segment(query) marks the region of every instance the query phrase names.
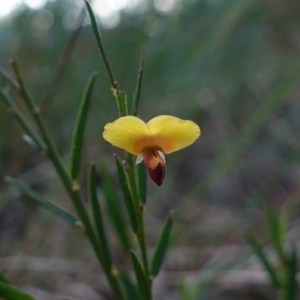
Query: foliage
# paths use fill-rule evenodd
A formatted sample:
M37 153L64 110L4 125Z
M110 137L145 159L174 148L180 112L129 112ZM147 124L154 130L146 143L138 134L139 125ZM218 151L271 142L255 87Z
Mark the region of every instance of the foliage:
M299 25L299 7L297 1L228 1L184 1L180 11L171 15L162 14L151 6L146 12L131 14L122 11L120 25L109 30L102 26L101 34L107 48L108 58L123 90L134 91L135 80L139 65L138 58L141 48L145 49L145 70L143 76L142 100L139 105L139 116L147 120L158 114L167 113L194 120L206 129L201 141L185 153L176 153L168 159L169 168L165 184L156 192L147 194L147 210L149 214L149 245L154 247L157 236L157 227L162 224L168 211L174 208L180 229L175 227L174 239L184 252L186 246L198 250L192 272L201 274L218 267L209 263L213 256L207 249L222 250L221 246L236 245L242 250L238 262L244 261L243 236L250 229L260 229L264 222L263 203L266 198L275 205L285 203L294 205L289 230L296 231L299 225L297 221L298 197L299 125L298 118L297 85L299 81L299 43L296 32ZM93 101L85 132L85 144L81 159L81 172L85 174L90 161L111 153L111 148L100 142L100 130L106 122L115 119L114 97L109 89L110 81L100 60L91 28L85 25L81 29L75 46L69 55L70 60L53 99L44 114L48 128L65 162L69 156L74 122L87 79L96 68L99 73L94 88ZM16 56L22 67L23 76L39 106L44 102L45 94L55 73L57 64L71 33L63 24L74 3L65 4L61 1L49 1L42 11L20 10L1 23L0 64L9 71L7 60ZM16 177L62 206L69 208L65 195L44 159L33 154L39 142L32 139L30 131L24 137L29 146L19 139L19 128L14 126L9 115L2 109L0 113L0 174ZM2 182L0 195L1 211L0 231L2 235L1 256L9 254L5 245L26 245L21 248L24 255L45 255L57 248L45 241L45 228L57 223L46 214L42 214L28 201L9 201L5 199L15 197ZM75 257L79 250L84 259L91 257L77 236L71 244L59 253L63 257ZM54 24L47 29L37 25L45 12L53 15ZM32 243L28 229L36 226L36 221L42 219L36 243ZM15 98L21 112L28 116L20 99ZM219 262L219 269L235 269L237 264L225 266ZM79 180L84 190L85 182L81 176ZM123 257L120 253L113 253L113 257ZM127 101L131 102L132 96L129 92ZM96 175L96 180L101 182L102 178ZM110 223L104 218L109 229Z

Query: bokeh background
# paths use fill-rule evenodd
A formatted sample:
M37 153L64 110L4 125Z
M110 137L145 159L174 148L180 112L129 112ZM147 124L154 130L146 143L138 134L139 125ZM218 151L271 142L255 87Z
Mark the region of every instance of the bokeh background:
M169 114L194 121L201 126L202 136L194 145L182 151L167 156L167 172L164 184L159 188L149 181L146 226L149 249L154 246L159 231L168 212L173 208L175 226L172 245L163 269L154 286L155 299L274 299L274 293L246 241L245 235L252 231L267 245L264 206L268 201L278 212L288 205L291 209L287 239L297 243L299 233L300 175L299 115L300 53L300 3L296 0L278 1L236 0L96 0L92 4L97 14L107 54L115 76L131 101L136 82L141 48L145 48L145 64L139 116L146 121L157 115ZM102 137L103 126L117 117L116 103L111 93L109 80L97 48L88 17L84 18L80 32L76 30L83 3L75 0L21 1L2 1L0 5L0 66L10 73L9 59L18 58L26 81L37 102L43 107L48 126L62 155L68 163L73 128L82 93L89 76L94 70L99 72L86 131L81 185L86 186L87 167L91 160L105 160L115 174L113 153L124 154L105 142ZM49 198L72 211L72 206L48 160L39 155L22 140L22 132L1 103L0 117L0 266L14 283L42 299L112 299L95 257L83 235L18 193L4 182L4 175L16 177ZM110 239L118 265L126 269L126 260L114 236L112 227L107 219ZM25 111L21 99L15 98L20 108ZM120 210L124 206L120 197Z

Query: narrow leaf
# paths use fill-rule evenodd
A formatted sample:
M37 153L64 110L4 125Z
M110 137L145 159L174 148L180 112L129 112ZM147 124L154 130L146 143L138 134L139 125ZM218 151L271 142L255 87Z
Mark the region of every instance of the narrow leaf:
M140 98L141 88L143 74L144 56L144 49L142 49L141 52L140 63L138 76L136 90L135 88L134 95L132 105L131 114L135 116L137 115L138 111L139 102Z
M138 292L137 288L128 275L124 273L121 273L121 279L124 286L125 292L126 290L127 297L128 299L133 300L141 300L141 299Z
M11 113L14 118L15 118L19 125L24 131L28 137L30 137L35 144L36 145L38 145L38 149L41 150L46 150L46 147L44 143L40 138L35 132L30 124L22 113L8 94L0 89L0 97L3 101L7 108Z
M94 85L96 77L99 73L93 73L90 78L87 84L82 98L81 103L77 117L75 128L73 135L72 147L71 152L71 161L70 168L71 178L77 181L80 168L81 157L84 138L84 132L86 124L91 100L92 92Z
M286 300L296 300L297 298L297 251L294 245L291 250L291 252L290 256L288 260L287 269L287 276L286 280L287 280L285 288L286 292L287 295Z
M251 235L247 237L248 242L251 246L257 257L261 262L265 269L268 273L272 282L273 285L277 288L281 287L280 286L280 283L277 277L277 276L276 272L271 264L268 259L266 255L265 255L261 246L255 238L255 237Z
M94 34L95 35L97 40L101 41L101 36L97 23L95 16L91 7L88 1L85 1L86 6L91 20L91 23Z
M6 181L10 183L14 186L24 194L30 198L35 201L40 205L49 210L56 215L60 217L73 226L79 227L83 227L82 223L75 217L70 213L60 207L56 204L44 197L39 194L26 185L20 182L20 181L10 177L6 177Z
M137 165L138 182L139 194L140 201L145 204L146 202L147 184L147 175L146 168L143 162Z
M2 270L0 268L0 282L1 282L5 283L10 284L9 280L8 279Z
M8 84L15 90L18 90L19 86L18 82L13 79L3 68L0 68L0 75L7 83Z
M123 194L126 207L130 221L133 232L137 234L138 230L138 226L135 211L133 200L128 186L128 182L124 167L120 159L116 154L115 156L116 162L119 180Z
M284 260L283 247L283 233L281 228L280 219L281 218L277 217L275 213L269 205L267 205L266 209L268 222L268 226L272 241L272 243L275 249L278 256L282 261Z
M86 6L90 17L91 21L92 28L100 51L105 65L111 82L111 86L115 88L118 88L118 85L113 76L112 71L105 53L104 48L102 44L102 39L100 33L95 16L91 7L88 1L85 1Z
M173 220L172 219L172 212L170 212L164 224L162 231L160 235L156 246L154 252L152 259L150 273L152 276L156 276L159 272L166 252L169 243L170 235L172 227Z
M121 243L125 251L129 253L130 245L128 236L126 230L126 223L124 219L123 212L118 201L118 196L115 189L112 178L107 169L103 166L102 170L103 180L102 189L105 197L107 208L108 206L108 211L114 227Z
M91 204L93 217L101 248L103 253L103 261L107 270L110 270L112 266L112 260L110 250L109 252L108 240L106 236L104 224L101 210L101 206L99 205L95 181L95 163L93 162L90 164L88 181L89 193L89 197Z
M137 256L133 250L130 250L130 253L133 264L137 282L141 298L142 299L149 299L150 297L148 290L148 281L144 272L142 265Z
M31 295L27 293L22 290L11 285L3 282L0 282L0 296L7 300L36 300Z

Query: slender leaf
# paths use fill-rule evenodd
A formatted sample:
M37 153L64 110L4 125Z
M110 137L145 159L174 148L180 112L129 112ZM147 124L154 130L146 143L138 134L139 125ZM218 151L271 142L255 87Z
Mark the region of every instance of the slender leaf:
M138 111L139 102L140 98L141 88L143 74L144 56L144 49L142 49L141 52L140 63L138 76L136 90L135 88L134 95L132 105L131 114L135 116L137 115Z
M94 72L91 76L86 86L81 102L76 122L75 129L73 135L72 147L71 152L71 161L70 168L71 178L77 181L80 168L81 157L83 144L84 140L84 132L87 120L91 99L93 87L94 87L95 80L98 74L98 73Z
M107 208L108 206L108 211L114 227L121 243L125 251L129 253L130 247L130 243L126 229L126 223L124 219L123 212L118 201L118 196L115 189L112 178L105 166L103 166L102 170L103 180L102 189L105 197Z
M104 224L101 210L101 206L99 205L95 181L95 163L93 162L90 164L88 181L89 191L89 198L91 203L92 211L94 222L98 236L100 244L103 254L103 261L107 269L110 270L112 266L112 260L110 250L109 252L108 240L106 236Z
M137 165L138 182L139 194L140 201L145 204L146 203L147 185L147 175L146 168L143 162Z
M105 65L111 82L112 87L117 88L118 88L118 85L113 76L112 71L105 53L104 48L102 44L102 40L101 36L97 23L95 16L91 7L88 1L85 1L86 6L90 17L91 21L92 28L100 51Z
M287 280L285 288L287 297L286 296L286 300L296 300L297 298L297 290L298 286L297 281L297 251L295 246L293 246L291 250L291 252L290 256L288 260L287 269Z
M137 234L138 230L138 226L135 211L133 200L129 189L127 177L125 172L124 167L120 159L116 154L115 156L116 162L119 179L119 180L123 194L125 203L129 217L131 225L133 232Z
M3 282L0 282L0 296L7 300L36 300L31 295L27 293L22 290L11 285Z
M143 299L150 299L150 296L148 290L148 281L144 272L142 265L137 256L133 250L130 250L130 253L133 264L136 277L140 294L142 300Z
M251 246L257 257L261 262L265 269L268 273L273 284L276 288L279 288L280 287L280 283L278 278L277 277L276 271L271 264L268 259L266 255L265 255L261 246L255 238L255 237L251 235L247 237L248 242Z
M133 300L141 300L138 290L136 286L132 281L131 279L127 274L123 273L121 275L122 282L124 286L127 296L128 299Z
M173 220L172 219L172 212L170 212L165 222L159 238L156 246L154 252L151 263L150 273L152 276L156 276L159 272L166 252L169 243L170 235L172 227Z
M272 241L272 243L276 251L279 258L283 261L284 261L283 244L283 233L281 227L282 227L280 223L280 218L276 216L275 212L274 212L268 204L266 208L268 222L268 226Z
M91 21L91 23L94 34L95 35L97 40L101 40L102 39L97 23L95 16L89 2L88 1L84 1L86 5Z
M0 268L0 282L1 282L5 283L10 284L9 280L8 279L2 270Z
M39 150L46 150L46 147L44 143L32 128L31 124L29 123L22 113L8 94L0 89L0 97L3 101L6 106L11 112L13 116L16 120L21 128L23 129L27 136L31 138L35 145L38 145Z
M107 278L110 283L112 289L116 295L116 299L120 299L124 300L127 299L120 282L119 277L119 273L116 267L112 263L112 261L105 233L104 222L103 224L101 209L98 200L96 187L95 180L95 164L94 162L90 165L88 182L89 188L89 195L92 207L92 211L95 225L97 230L98 240L100 243L101 248L99 250L99 243L97 243L97 250L99 254L99 258Z
M0 67L0 75L7 83L8 84L15 90L16 90L20 87L19 86L18 82L13 79L4 69Z
M34 191L29 187L18 180L10 177L6 177L6 181L10 183L14 186L24 194L30 198L35 201L40 205L49 210L56 215L60 217L73 226L79 227L83 227L82 223L74 216L70 213L60 207L56 204Z

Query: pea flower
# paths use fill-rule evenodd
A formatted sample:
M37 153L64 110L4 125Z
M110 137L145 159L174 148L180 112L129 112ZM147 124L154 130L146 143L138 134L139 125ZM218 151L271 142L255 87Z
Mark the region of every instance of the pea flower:
M134 116L129 116L121 117L113 122L105 125L103 134L103 138L114 146L121 148L128 152L137 156L136 164L143 161L150 177L159 187L164 179L166 162L164 154L168 154L177 151L190 145L200 136L200 129L198 125L191 121L187 120L183 120L173 116L165 115L161 115L150 120L147 124L140 119Z

